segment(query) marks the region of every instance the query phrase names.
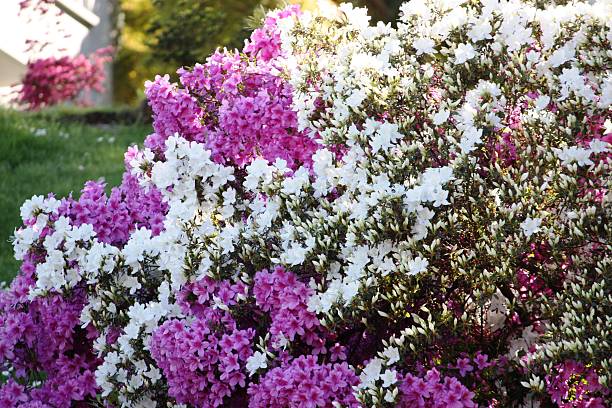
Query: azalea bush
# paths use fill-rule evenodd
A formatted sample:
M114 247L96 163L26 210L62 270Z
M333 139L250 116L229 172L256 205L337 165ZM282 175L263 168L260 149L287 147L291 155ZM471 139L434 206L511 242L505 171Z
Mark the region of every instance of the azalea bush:
M53 24L43 39L31 38L26 40L29 57L25 73L21 81L20 87L16 89L16 102L29 110L37 110L44 107L53 106L61 103L78 101L82 106L89 103L88 97L90 92L103 92L106 77L105 64L111 61L113 51L112 47L104 47L99 49L87 56L81 53L74 55L66 55L66 50L57 45L70 36L61 25L61 17L65 12L57 5L55 0L21 0L19 4L19 14L26 17L28 24L43 24L47 21ZM42 53L50 47L56 48L52 56L45 56L48 52Z
M0 297L0 357L9 381L0 389L1 404L13 407L68 407L83 404L118 407L364 407L504 407L517 406L606 407L610 401L612 301L611 205L612 77L610 70L610 6L602 2L563 5L513 1L453 2L411 0L403 5L396 25L370 25L366 10L346 5L326 14L305 13L294 7L269 14L262 28L255 31L241 52L217 51L203 63L178 70L179 84L162 75L145 84L155 128L142 148L131 147L126 154L124 181L107 196L100 182L88 182L80 197L35 196L20 208L24 225L15 232L15 257L22 261L21 273Z
M56 105L65 102L74 101L86 91L104 92L105 74L104 70L105 64L111 60L112 49L104 48L97 51L88 57L84 55L40 58L29 61L26 67L26 72L19 91L18 102L31 110L36 110L43 107Z

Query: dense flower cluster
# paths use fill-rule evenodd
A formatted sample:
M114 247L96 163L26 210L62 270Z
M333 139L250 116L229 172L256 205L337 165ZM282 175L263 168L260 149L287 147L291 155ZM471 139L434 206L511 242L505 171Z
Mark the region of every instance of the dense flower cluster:
M61 43L72 34L63 27L62 16L66 11L54 0L21 0L19 4L19 15L27 19L28 24L40 24L47 25L45 35L40 38L26 38L26 51L29 56L25 74L16 93L16 102L30 110L34 110L66 102L77 102L84 105L89 103L89 92L104 92L105 64L112 60L112 47L101 48L89 55L79 54L74 56L65 54L65 49L61 48ZM54 49L52 53L48 53L50 49Z
M602 390L602 386L598 383L597 373L592 369L585 368L583 364L572 361L567 361L563 364L556 367L558 374L547 376L547 389L551 396L552 401L561 407L571 407L575 406L584 407L598 407L605 408L604 398L591 396L603 392L603 396L608 396L610 390Z
M315 356L301 356L291 362L270 370L261 378L259 383L250 386L248 392L250 397L249 406L255 408L312 407L330 407L332 403L344 407L356 407L360 406L352 391L352 387L358 384L358 378L350 367L346 363L336 364L318 364Z
M302 164L309 164L317 145L307 132L297 132L297 114L291 109L292 99L292 87L279 75L281 51L280 44L280 35L276 26L277 19L288 18L299 12L294 6L274 16L268 17L263 28L255 31L250 42L245 47L245 54L218 51L208 58L206 64L197 64L188 70L183 68L178 71L181 85L169 83L169 76L158 76L155 81L146 83L146 94L154 113L154 132L144 144L154 150L164 150L164 140L177 133L189 140L203 142L212 152L215 160L222 163L244 166L256 157L262 157L270 161L280 158L287 161L289 167L296 168Z
M278 267L271 273L265 270L258 272L255 276L255 282L253 290L256 303L262 310L269 313L271 320L270 331L272 342L294 341L296 335L303 337L306 343L312 346L320 344L321 340L315 331L321 326L314 312L308 310L308 300L313 293L312 289L308 288L305 284L298 281L296 275L286 271L282 267Z
M96 395L97 386L95 381L94 372L99 362L87 345L95 337L95 333L81 329L79 319L85 300L83 290L77 290L70 298L54 295L29 301L27 297L28 287L33 285L33 277L34 267L31 259L23 262L22 273L13 283L9 290L0 294L0 307L3 312L0 316L0 364L6 368L8 361L12 376L22 380L32 381L38 386L30 390L11 380L0 389L0 407L70 407L73 402L83 401Z
M167 321L156 331L151 340L151 353L168 382L168 394L180 403L188 403L194 406L219 406L223 404L223 399L230 396L238 386L244 387L246 376L243 371L247 359L251 353L250 345L254 332L250 330L236 330L230 322L225 322L222 315L212 312L205 316L197 319L188 326L183 322L176 320Z
M159 234L163 228L163 217L166 207L161 198L161 194L156 190L143 191L138 184L138 180L130 174L126 173L120 186L113 188L108 198L105 192L105 183L91 181L86 183L78 200L68 202L67 214L74 225L90 224L94 226L94 230L99 241L119 246L128 241L131 232L136 228L145 227L151 230L154 235Z
M64 102L76 100L83 92L91 91L102 92L105 75L104 66L110 59L110 49L100 49L88 57L84 55L40 58L29 61L26 68L26 73L22 81L22 86L19 91L18 103L25 105L29 109L34 110L47 106L51 106Z
M401 382L400 388L401 392L401 397L397 406L404 407L438 407L459 408L478 407L472 400L474 395L454 377L447 377L442 380L440 374L436 369L432 369L422 378L416 377L410 374L406 375Z
M255 333L253 329L238 330L235 320L227 310L227 306L235 306L240 297L246 295L246 286L242 284L231 285L227 282L217 282L205 276L202 280L185 286L178 295L178 302L186 315L192 316L196 319L172 319L167 321L154 332L150 342L151 354L168 382L168 394L178 402L205 407L222 405L224 398L231 397L236 388L245 386L246 374L246 363L252 354L252 340Z
M123 407L312 406L438 407L605 406L610 402L612 301L611 194L612 76L610 72L611 6L605 2L561 4L512 0L455 1L411 0L404 4L396 25L371 25L366 11L343 4L335 15L300 13L294 8L271 13L241 52L217 52L201 65L179 70L180 86L161 76L146 86L154 114L154 131L141 151L132 147L126 155L127 172L122 185L106 196L101 183L88 183L79 200L36 196L22 206L23 227L15 233L15 256L23 261L22 272L0 299L0 357L11 380L0 389L0 396L11 406L60 397L70 401ZM77 394L60 387L83 382ZM46 349L37 343L53 335Z

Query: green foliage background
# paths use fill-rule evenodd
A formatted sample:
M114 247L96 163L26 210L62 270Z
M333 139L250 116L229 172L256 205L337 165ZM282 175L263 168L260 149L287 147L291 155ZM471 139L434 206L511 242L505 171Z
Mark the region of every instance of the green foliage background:
M118 32L116 57L114 61L113 77L115 103L137 105L143 98L144 84L146 80L153 79L156 74L175 74L176 69L181 66L190 66L197 62L203 62L217 47L241 48L254 25L264 14L263 10L281 7L288 3L299 4L306 9L316 8L317 0L119 0L117 14ZM374 21L392 21L397 14L398 9L403 0L353 0L354 5L368 6ZM334 0L337 4L342 1Z

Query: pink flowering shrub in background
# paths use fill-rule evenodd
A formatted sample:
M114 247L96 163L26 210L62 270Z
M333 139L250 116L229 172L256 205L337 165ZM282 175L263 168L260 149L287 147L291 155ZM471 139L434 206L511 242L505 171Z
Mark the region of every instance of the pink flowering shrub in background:
M0 364L8 381L0 388L1 407L320 407L607 407L610 401L612 317L610 223L612 100L608 51L612 37L605 16L611 6L599 2L562 5L526 2L454 4L413 0L405 4L396 26L371 26L366 12L344 4L336 16L301 13L294 7L271 13L241 52L218 51L201 64L179 70L179 84L162 75L145 85L153 116L153 131L142 150L132 146L125 155L126 171L121 185L105 195L103 182L88 181L78 199L35 196L20 208L24 225L15 232L15 257L22 261L21 273L0 296Z
M51 46L58 46L45 39L27 39L27 51L30 55L25 74L18 89L16 102L30 110L34 110L67 102L77 102L84 105L88 104L88 94L92 92L103 92L106 75L104 65L112 60L113 51L112 47L101 48L90 55L79 54L75 56L65 55L65 49L58 48L53 56L39 57L40 52ZM53 32L48 34L59 38L71 36L60 27L58 17L64 13L59 7L55 7L55 0L26 0L19 3L21 13L33 13L41 18L49 19L56 22ZM37 24L36 20L30 20L28 24Z
M97 51L88 57L82 54L73 57L69 56L41 58L32 60L28 62L25 75L22 81L22 86L19 92L18 102L31 110L35 110L65 102L74 101L85 92L92 91L103 92L103 85L105 78L104 64L111 60L111 49L105 48Z

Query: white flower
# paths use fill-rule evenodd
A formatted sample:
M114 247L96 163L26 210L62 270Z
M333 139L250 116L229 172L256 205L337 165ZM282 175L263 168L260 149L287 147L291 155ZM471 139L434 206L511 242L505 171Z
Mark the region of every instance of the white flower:
M384 400L387 402L391 403L395 402L395 398L392 391L391 390L387 390L387 391L385 394Z
M446 122L450 115L450 111L442 109L437 113L433 116L432 120L434 125L440 125L445 122Z
M170 163L166 162L157 162L153 167L151 174L151 180L158 188L162 190L172 185L174 181L176 175L173 167Z
M610 144L602 140L598 139L594 139L590 142L589 146L591 153L595 153L595 154L607 152L610 148Z
M295 266L293 265L298 265L304 262L307 251L306 248L297 243L293 243L291 247L282 255L283 261L290 265Z
M400 360L399 349L395 347L389 347L382 352L383 356L387 358L387 363L386 361L387 366L391 365Z
M417 15L426 17L431 13L429 7L424 0L411 0L402 4L400 8L401 15L404 22L409 16Z
M415 258L408 261L409 274L411 275L415 275L419 273L423 272L427 269L428 265L428 260L425 259L420 257Z
M415 50L416 50L416 54L417 56L423 54L423 53L427 54L431 54L435 53L434 47L435 43L432 39L428 38L419 38L414 41L412 45Z
M356 110L360 107L362 103L365 99L367 95L364 90L358 89L353 92L351 96L346 99L346 102L348 106Z
M480 80L477 86L474 91L470 91L466 97L467 100L473 99L468 95L472 94L478 98L478 100L485 100L495 99L501 95L501 91L498 85L490 81ZM474 102L478 101L474 97Z
M539 62L541 56L540 53L535 50L531 50L526 53L526 55L528 63L532 64L532 65L538 62Z
M128 242L122 250L122 254L125 258L125 262L132 265L143 260L144 258L144 253L147 247L147 244L150 243L151 238L152 234L150 230L148 230L143 227L133 233Z
M540 111L544 109L549 105L550 101L550 97L546 95L540 95L535 101L535 106L537 111Z
M346 305L348 305L357 294L360 286L358 281L353 281L347 282L345 278L345 280L340 288L340 293Z
M35 212L40 211L42 208L45 200L43 196L37 195L28 200L24 202L20 209L20 213L21 217L24 221L33 217Z
M579 69L575 67L569 69L567 68L563 69L562 73L559 77L559 81L561 84L561 88L560 92L561 96L558 100L563 100L569 97L570 91L575 93L575 94L592 102L595 98L595 94L593 88L584 81L588 78L582 75Z
M351 25L357 28L363 29L369 26L369 22L371 18L367 13L367 9L363 8L355 8L349 3L342 3L338 8L345 14L348 21Z
M491 50L492 50L498 55L501 53L502 49L503 48L501 43L497 42L493 42L490 46Z
M390 123L382 123L379 127L375 134L374 138L370 142L371 147L373 152L377 152L381 149L386 150L390 147L392 142L396 141L397 139L401 138L401 134L398 131L398 125Z
M222 229L218 237L218 242L219 246L222 250L222 254L228 254L234 250L234 241L238 238L239 232L239 227L235 225L228 225Z
M397 374L395 370L391 370L387 369L380 377L383 381L382 387L385 388L389 388L389 387L397 382Z
M541 218L535 218L527 217L520 225L525 236L528 238L535 233L539 232L540 231L540 227L542 220Z
M360 246L354 250L354 251L348 259L349 263L350 263L347 269L347 277L351 281L355 281L359 279L364 275L366 266L370 262L370 258L368 254L369 250L368 246Z
M246 364L246 369L251 377L257 370L267 368L267 355L257 350L252 356L248 358Z
M550 56L549 61L550 65L554 68L559 66L573 59L575 54L575 49L571 45L567 44L562 47L558 49Z
M561 149L553 149L558 157L564 165L568 165L575 162L580 166L590 165L594 163L590 159L591 150L575 146L570 146L572 147Z
M360 376L360 388L366 388L372 386L380 378L382 369L382 360L378 358L372 358L363 370Z
M225 191L222 194L224 202L224 206L229 206L235 203L236 201L236 190L230 187Z
M453 170L450 166L445 166L443 167L429 168L424 171L422 177L422 185L431 184L444 184L454 179Z
M462 64L469 60L473 58L477 55L475 50L473 46L469 44L459 44L455 50L455 59L454 63L458 65L458 64Z
M480 23L473 26L468 33L468 35L473 43L482 40L491 38L491 35L490 35L492 28L488 20Z
M248 166L246 168L248 174L243 184L245 188L252 191L256 190L259 182L263 178L264 182L270 181L272 178L272 168L265 159L257 158Z
M129 289L129 294L134 295L141 287L141 285L136 277L132 276L126 276L121 282L122 286Z
M612 122L610 119L606 119L606 120L604 123L604 130L603 135L612 134Z
M507 32L503 39L508 46L508 51L514 51L518 50L525 44L529 43L533 40L531 36L532 32L530 28L526 27L519 23L517 24L509 24L509 28L512 32Z
M288 177L283 180L282 185L282 193L289 195L298 195L303 187L309 183L309 178L308 171L304 167L300 167L293 175L292 177Z
M481 138L483 130L474 128L475 127L470 127L464 132L459 145L462 151L467 154L474 150L477 144L482 142Z

